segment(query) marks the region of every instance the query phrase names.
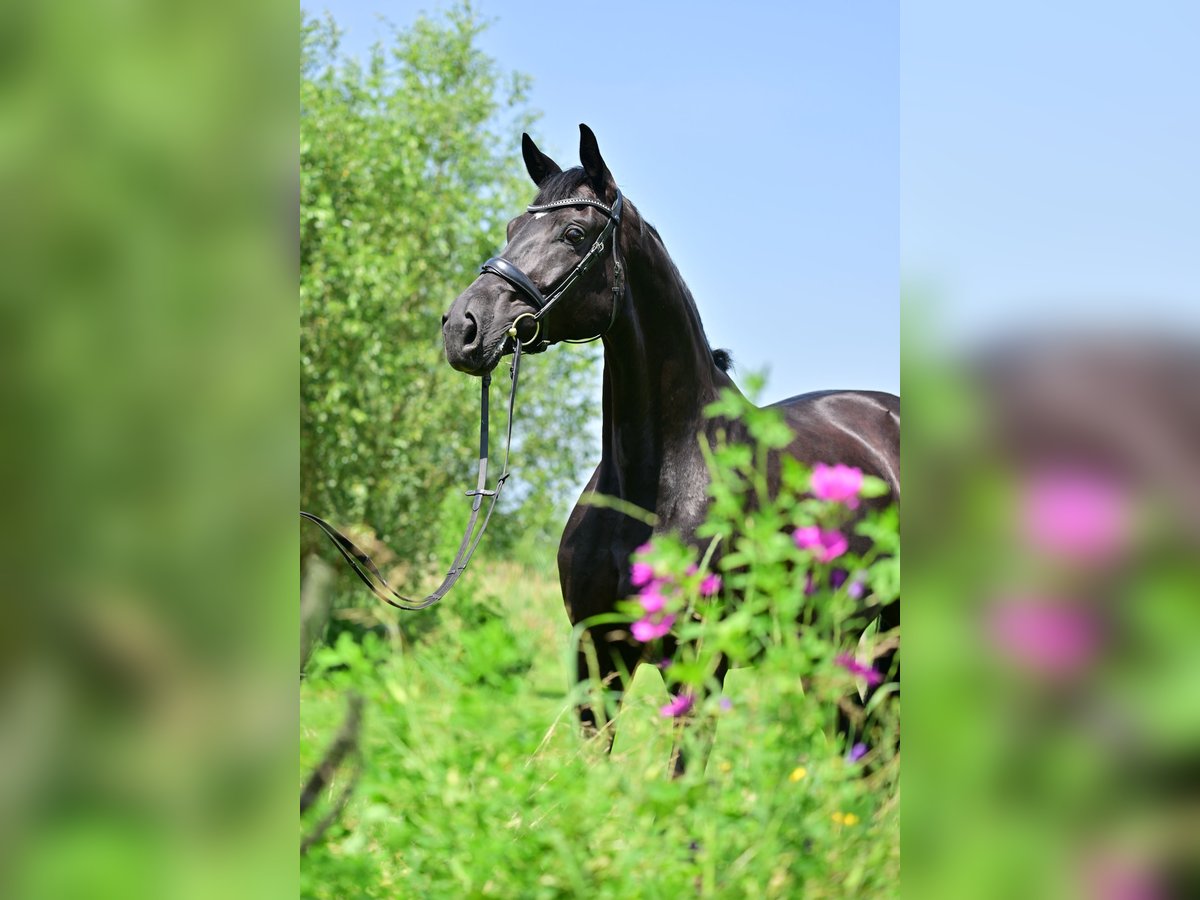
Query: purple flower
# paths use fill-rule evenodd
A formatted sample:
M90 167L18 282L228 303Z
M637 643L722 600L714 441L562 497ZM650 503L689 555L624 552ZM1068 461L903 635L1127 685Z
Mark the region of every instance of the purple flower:
M841 667L857 677L863 677L871 687L882 682L883 676L872 667L858 662L850 653L840 653L835 658L835 664Z
M648 615L634 622L631 627L631 632L634 638L640 642L645 643L664 636L669 632L675 620L675 614L669 614L656 618Z
M865 743L857 742L851 748L847 754L846 759L848 763L854 763L861 759L866 754L868 749Z
M694 697L686 693L682 693L674 696L670 703L660 707L660 714L664 717L678 717L683 715L691 709L694 703Z
M813 469L810 483L811 491L816 498L826 501L843 503L852 509L858 506L858 495L863 485L863 472L858 468L841 464L830 466L818 462Z
M719 701L719 708L723 711L728 711L732 708L733 704L730 698L726 697L722 697Z
M706 597L714 595L720 591L722 584L722 580L720 575L714 573L710 573L704 577L700 585L699 590L700 595Z
M794 530L793 539L798 548L811 551L815 560L819 562L827 563L840 556L848 550L848 542L846 537L836 530L823 530L815 526L804 526Z
M864 581L865 573L860 571L855 573L853 579L846 570L838 568L830 572L830 586L836 590L844 586L848 596L854 599L861 599L865 591L865 585Z

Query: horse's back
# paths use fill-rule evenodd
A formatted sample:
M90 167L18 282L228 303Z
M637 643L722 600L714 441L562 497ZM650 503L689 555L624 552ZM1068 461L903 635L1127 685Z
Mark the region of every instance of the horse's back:
M898 426L900 407L900 398L896 395L881 391L841 389L814 391L794 396L771 404L771 408L779 408L790 414L792 411L821 409L825 407L842 408L852 408L859 407L884 411L895 417Z
M789 449L790 454L810 465L819 462L853 465L888 482L895 498L899 498L900 426L900 398L890 393L858 390L823 390L795 396L771 405L782 412L797 438Z

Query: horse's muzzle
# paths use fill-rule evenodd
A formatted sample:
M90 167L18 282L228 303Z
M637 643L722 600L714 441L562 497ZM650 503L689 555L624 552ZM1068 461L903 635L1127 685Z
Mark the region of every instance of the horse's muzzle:
M443 343L447 361L454 369L476 376L482 376L493 370L507 346L504 332L493 333L496 329L492 320L485 310L480 310L468 302L465 294L457 299L443 318L442 329Z

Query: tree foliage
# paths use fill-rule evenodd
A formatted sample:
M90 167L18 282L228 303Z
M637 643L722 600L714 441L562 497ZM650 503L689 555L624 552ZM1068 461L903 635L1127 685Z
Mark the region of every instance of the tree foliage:
M341 56L333 20L304 22L301 52L301 219L300 223L301 407L301 499L303 507L347 527L367 526L407 564L427 565L429 556L455 546L468 509L461 493L473 480L478 424L479 381L449 369L441 345L440 317L476 274L478 265L503 244L505 222L528 202L532 190L517 154L518 137L535 119L526 104L527 78L506 72L476 45L485 23L466 5L394 32L390 47L375 45L364 64ZM568 488L580 480L587 424L595 415L596 352L556 348L524 368L518 405L513 483L502 528L494 526L485 543L553 542L561 526ZM498 410L509 383L503 364L495 377L493 405ZM503 415L493 415L493 447L501 447ZM305 531L306 550L319 546L319 535Z

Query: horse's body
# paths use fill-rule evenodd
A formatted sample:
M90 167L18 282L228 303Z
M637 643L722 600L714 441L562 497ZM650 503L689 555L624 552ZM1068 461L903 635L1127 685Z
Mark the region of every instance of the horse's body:
M706 418L703 411L725 388L735 388L727 372L728 356L710 348L691 295L656 232L620 194L587 126L581 126L581 168L563 172L525 136L524 153L528 171L540 190L532 210L509 224L509 245L453 304L442 325L449 363L475 375L489 372L511 345L509 330L517 318L532 318L542 296L519 283L522 272L541 292L572 277L571 267L592 256L605 228L613 230L612 263L591 268L570 287L574 293L536 323L543 344L601 334L604 345L602 456L585 492L613 496L656 514L654 528L611 508L579 503L571 513L560 544L558 563L565 606L573 624L613 610L618 601L634 593L629 571L630 555L655 532L673 532L691 540L707 514L709 474L697 438L713 442L719 429L732 440L747 439L741 422ZM899 498L899 398L889 394L863 391L823 391L798 396L777 404L796 436L785 452L803 463L845 463L884 479ZM620 678L640 663L642 648L611 627L591 631L598 673L591 671L587 652L579 653L578 678L596 674L620 692ZM585 706L579 712L585 728L596 725L594 711ZM520 266L515 275L506 265Z

